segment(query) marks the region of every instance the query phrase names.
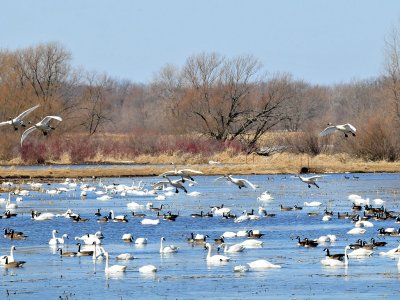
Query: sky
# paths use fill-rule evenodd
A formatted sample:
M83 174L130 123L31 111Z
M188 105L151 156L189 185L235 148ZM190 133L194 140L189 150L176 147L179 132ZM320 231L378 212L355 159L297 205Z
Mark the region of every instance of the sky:
M155 74L169 63L181 69L188 57L204 52L209 53L215 52L229 58L251 54L262 62L263 70L271 74L278 72L292 73L293 78L320 85L330 85L374 78L383 74L384 41L394 27L400 27L400 1L396 0L246 0L140 0L0 0L0 48L4 50L15 50L50 42L58 42L72 54L71 65L90 71L103 72L116 79L147 84L153 80Z

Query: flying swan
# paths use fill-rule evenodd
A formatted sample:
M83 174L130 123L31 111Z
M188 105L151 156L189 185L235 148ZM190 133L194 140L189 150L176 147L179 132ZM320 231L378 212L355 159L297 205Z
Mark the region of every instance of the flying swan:
M62 118L58 116L45 116L41 121L37 123L33 126L24 131L24 132L21 137L21 141L20 142L22 147L23 140L24 141L28 135L36 129L41 130L45 136L46 135L50 132L50 131L55 129L55 127L53 127L48 123L53 119L61 122L62 120Z

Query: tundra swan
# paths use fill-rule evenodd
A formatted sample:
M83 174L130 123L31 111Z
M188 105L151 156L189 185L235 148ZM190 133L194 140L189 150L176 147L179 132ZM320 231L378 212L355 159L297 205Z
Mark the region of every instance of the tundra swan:
M323 137L331 134L337 132L335 131L340 131L344 133L346 138L347 136L348 138L348 133L354 135L352 136L356 136L356 128L352 125L348 123L341 125L334 125L328 124L329 126L325 128L322 132L320 132L319 136Z
M109 256L108 252L105 252L106 262L105 268L105 272L108 273L125 272L127 267L128 266L119 265L115 265L109 266Z
M53 127L48 123L52 120L62 121L62 118L58 116L45 116L41 121L37 123L33 126L24 131L21 137L21 141L20 142L22 147L23 140L24 141L28 135L36 129L41 130L45 136L46 135L50 132L50 131L55 129L55 127Z
M277 268L282 268L280 267L282 266L273 264L266 260L261 259L248 263L248 264L251 269L256 269L256 270L260 269Z
M241 252L246 248L241 244L236 244L229 246L227 244L223 243L221 244L220 244L219 248L223 246L224 246L224 252L227 253L236 253Z
M5 121L0 123L0 126L8 125L12 125L14 128L14 130L18 130L18 127L26 127L25 122L24 124L23 118L25 117L34 110L38 108L41 105L37 105L23 112L16 117L12 119L11 120L11 117L9 121Z
M163 243L164 240L165 242L165 238L163 237L161 237L160 244L160 251L158 252L163 253L174 253L178 251L179 249L180 248L174 245L165 246L164 248Z
M6 259L8 258L8 263L14 262L14 250L16 250L16 247L13 245L10 250L10 255L4 255L0 257L0 264L3 265L6 263Z
M167 171L159 175L160 176L180 176L182 180L182 184L183 182L184 184L185 180L189 180L194 182L194 179L189 175L194 174L203 174L203 172L195 170L189 169L181 169L177 170L176 167L177 166L174 166L174 170Z
M207 260L207 262L215 263L216 262L220 263L221 262L227 262L231 259L229 257L222 255L215 255L211 256L212 247L211 244L207 243L206 243L205 247L208 249Z
M237 178L232 177L232 175L225 175L214 179L217 180L218 180L223 178L229 181L238 186L239 189L243 188L247 188L249 187L253 189L256 189L256 186L249 181L245 179Z
M323 177L318 175L309 177L304 177L299 175L295 176L297 177L303 182L307 184L310 189L311 187L311 185L315 185L318 189L319 187L316 182L316 181L318 178L322 178Z
M157 272L157 268L153 265L145 265L141 267L137 270L141 273L150 273Z

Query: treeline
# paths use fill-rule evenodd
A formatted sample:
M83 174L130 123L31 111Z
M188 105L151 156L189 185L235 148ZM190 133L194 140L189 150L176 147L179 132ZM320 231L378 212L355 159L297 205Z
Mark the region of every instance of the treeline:
M208 155L228 148L233 151L251 153L262 147L280 146L287 151L312 154L345 152L355 157L370 160L398 160L400 156L399 122L400 118L400 68L390 54L398 50L390 47L386 58L386 74L375 78L332 86L317 86L295 78L288 74L268 74L256 57L245 55L231 58L215 53L201 53L188 57L182 69L168 64L159 71L151 83L144 85L111 78L104 74L73 68L71 64L71 53L60 44L48 43L14 51L0 51L0 121L5 121L38 103L42 106L27 117L33 124L46 115L59 115L64 119L49 136L45 137L36 132L27 138L21 148L19 141L22 132L16 133L12 127L0 127L3 138L0 150L0 160L9 160L19 157L24 161L30 163L58 160L67 155L70 162L84 162L95 157L131 158L140 154L156 155L178 151ZM350 123L357 127L357 136L346 138L339 134L326 138L319 138L318 134L329 123Z

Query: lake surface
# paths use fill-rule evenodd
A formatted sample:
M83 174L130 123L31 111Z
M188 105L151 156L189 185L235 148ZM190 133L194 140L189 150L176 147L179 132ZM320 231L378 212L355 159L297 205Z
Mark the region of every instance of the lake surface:
M373 198L383 199L386 209L399 212L400 188L400 174L331 174L317 180L320 188L308 187L296 177L285 175L236 176L247 179L259 187L255 190L248 188L239 189L231 183L213 176L194 176L197 184L191 186L184 182L189 194L180 191L162 200L155 200L157 195L164 195L165 191L158 191L156 195L124 195L110 192L111 200L98 200L94 191L88 192L85 199L80 198L80 183L72 190L54 195L43 192L68 185L52 182L42 186L43 191L33 191L27 183L17 187L31 191L18 205L16 218L0 219L1 228L10 227L28 236L26 240L10 240L1 236L0 255L8 254L12 245L16 246L15 259L27 262L22 268L6 269L0 266L0 299L169 299L194 299L198 298L225 299L319 299L348 297L355 299L382 297L386 299L396 299L400 294L400 275L397 265L397 258L377 255L382 251L387 251L399 246L399 237L378 235L377 228L400 227L394 220L377 221L369 220L375 225L362 235L350 235L346 232L355 226L349 219L337 219L336 213L351 212L350 194L356 194L369 199L374 208ZM226 264L209 265L206 260L207 252L202 245L193 245L187 242L191 233L207 234L216 254L214 240L227 231L235 231L257 229L266 234L259 239L264 243L261 248L246 249L239 254L225 254L231 258ZM127 271L120 275L105 275L105 260L93 261L91 257L61 257L48 243L53 229L59 230L57 236L67 233L70 237L62 247L64 251L78 251L74 237L99 231L103 232L102 246L110 253L110 264L127 265ZM348 267L323 267L319 261L325 257L324 247L328 247L332 253L344 253L344 247L360 238L369 242L372 237L380 241L387 241L387 246L375 249L371 257L360 259L350 258ZM240 216L244 210L257 212L260 206L277 216L235 223L233 219L223 219L220 215L209 218L192 218L190 214L210 211L210 206L221 206L232 208L230 212ZM131 201L144 205L143 209L134 211L145 213L148 218L155 219L156 212L146 209L146 204L151 201L155 207L165 206L162 212L180 213L175 223L161 219L159 225L141 225L141 218L134 218L127 206ZM104 190L106 185L138 185L141 180L145 190L151 190L151 185L162 178L156 177L137 178L103 178L99 187L99 180L85 179L83 183L96 187L96 191ZM31 210L61 214L68 209L80 214L82 218L88 218L89 222L77 223L68 218L58 217L51 220L39 221L31 220ZM245 264L260 259L265 259L282 268L238 273L233 272L235 266ZM321 244L314 248L298 247L296 237L315 239L326 234L335 234L337 242ZM112 209L117 216L127 214L128 223L98 223L94 214L99 207L104 216ZM159 254L161 236L166 238L165 244L173 244L181 248L175 254ZM124 242L121 238L124 233L131 233L134 238L146 237L149 244L142 246ZM302 206L306 202L318 201L323 204L318 207L305 207L301 210L282 212L279 206ZM158 270L155 274L147 275L138 272L138 268L149 263L156 266ZM116 261L115 256L121 253L131 253L136 259L127 261ZM260 202L257 198L265 191L269 191L274 200ZM321 221L326 208L335 213L331 221ZM240 243L248 238L239 237L225 240L229 244ZM309 216L308 212L318 212L319 216ZM193 192L199 192L199 196L189 196ZM8 194L2 193L0 197L7 198ZM17 196L11 196L13 203Z

